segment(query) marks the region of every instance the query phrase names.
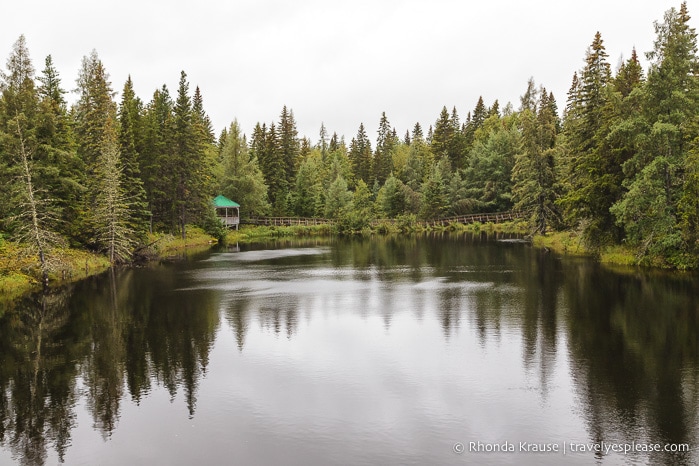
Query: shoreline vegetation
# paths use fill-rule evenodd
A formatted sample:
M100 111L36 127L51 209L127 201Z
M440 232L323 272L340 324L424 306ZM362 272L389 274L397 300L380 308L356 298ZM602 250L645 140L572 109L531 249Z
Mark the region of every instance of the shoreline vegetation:
M95 50L83 59L78 74L75 103L69 105L59 72L48 55L40 72L33 64L25 36L19 36L0 75L0 248L0 291L42 284L64 280L104 267L145 263L187 247L229 237L232 242L287 236L416 233L427 231L505 231L503 225L434 225L440 220L492 212L526 214L530 217L511 231L532 235L534 244L565 254L594 256L601 262L682 270L699 269L699 47L685 2L677 9L672 7L655 26L657 36L645 71L635 51L613 71L599 31L585 53L584 67L575 71L564 103L531 77L518 104L479 101L465 115L445 105L432 125L396 128L382 111L375 134L361 121L355 137L334 133L321 122L317 139L298 134L293 110L284 105L277 121L259 122L247 134L235 119L217 135L204 107L203 93L182 70L176 92L162 85L147 100L137 96L130 76L119 93L114 90L104 63ZM246 229L229 234L218 220L212 204L217 195L227 197L247 217L326 218L333 226Z
M593 258L603 265L614 266L654 268L659 269L666 268L663 263L645 262L637 256L632 248L615 245L593 250L585 245L582 235L573 231L551 231L544 235L529 236L530 229L526 221L496 223L451 224L444 226L430 226L417 222L385 221L353 231L340 231L335 224L284 226L244 226L239 230L230 231L219 241L199 227L187 226L187 240L171 234L159 233L149 235L149 244L140 251L134 264L142 264L164 260L217 244L253 243L295 237L362 236L403 234L452 233L486 234L503 233L519 234L531 240L532 247L546 250L564 256ZM35 255L28 254L16 243L4 241L0 246L0 301L8 301L24 294L41 288L40 266ZM58 286L77 281L109 270L110 262L108 256L77 249L62 248L53 251L53 259L56 264L49 276L51 286Z
M29 252L27 248L11 241L0 241L0 302L8 301L30 292L40 290L42 286L41 266L36 255ZM54 249L51 253L52 266L49 275L49 286L54 287L78 281L107 271L111 265L107 254L99 254L85 250L65 247ZM165 233L149 234L148 246L143 248L134 264L166 259L170 257L180 255L184 252L193 248L209 247L217 240L200 228L187 226L187 240Z

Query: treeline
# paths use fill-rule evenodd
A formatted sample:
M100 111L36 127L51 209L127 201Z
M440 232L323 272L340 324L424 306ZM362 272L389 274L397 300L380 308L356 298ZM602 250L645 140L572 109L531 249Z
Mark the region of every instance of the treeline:
M107 251L114 262L124 260L153 230L184 234L186 224L199 224L213 231L219 229L209 201L220 193L242 204L242 216L289 215L333 218L344 232L362 230L376 217L400 218L407 222L467 213L518 210L530 211L532 231L543 233L549 228L578 230L591 249L623 243L637 250L639 260L679 268L697 267L699 222L699 95L696 36L684 2L678 10L671 8L655 26L656 37L647 72L642 69L636 51L612 73L601 35L597 33L585 55L585 67L575 72L561 117L554 95L530 79L517 107L494 102L488 106L481 97L462 122L456 108L443 110L426 131L419 124L400 135L384 112L379 119L375 148L363 123L349 143L322 125L316 142L298 135L292 109L283 108L277 122L258 123L248 138L235 121L216 138L198 87L191 93L184 71L174 98L166 87L156 90L147 104L135 96L130 78L125 84L118 103L102 63L95 52L84 59L78 81L78 103L68 108L57 72L48 56L44 70L36 77L23 36L16 42L3 77L0 104L0 135L1 159L0 210L4 235L21 238L39 253L60 241Z

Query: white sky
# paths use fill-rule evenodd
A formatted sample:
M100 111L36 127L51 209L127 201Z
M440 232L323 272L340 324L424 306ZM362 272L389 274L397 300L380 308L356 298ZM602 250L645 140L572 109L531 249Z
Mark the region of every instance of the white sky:
M559 108L563 108L573 72L582 68L586 49L599 29L614 70L622 57L628 58L634 45L643 59L655 40L653 21L662 21L664 12L671 7L679 8L682 0L485 0L477 2L468 0L356 0L350 1L312 0L289 1L277 0L182 1L120 0L24 0L3 5L3 26L0 30L0 64L4 65L18 36L24 33L37 73L43 68L45 55L52 54L65 89L73 89L82 57L95 48L110 74L114 90L120 92L128 74L132 76L137 94L147 103L155 90L166 83L174 99L181 69L187 72L192 92L198 84L217 134L236 117L248 136L257 122L277 122L283 105L293 109L299 132L316 143L321 123L350 142L362 121L374 140L382 111L401 136L419 120L425 131L437 118L443 106L456 107L463 122L481 94L488 106L497 98L503 107L509 100L517 108L529 76L555 94ZM688 7L695 28L699 17L699 0L689 0Z

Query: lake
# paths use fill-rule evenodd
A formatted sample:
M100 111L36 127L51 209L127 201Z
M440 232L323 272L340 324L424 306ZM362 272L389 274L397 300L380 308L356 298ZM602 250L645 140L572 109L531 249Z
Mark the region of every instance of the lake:
M0 319L0 464L45 465L193 465L449 465L482 464L695 464L699 462L699 278L695 275L632 269L613 271L586 259L563 258L534 248L509 235L446 235L302 240L215 249L143 268L113 271L42 295L25 296L6 308Z

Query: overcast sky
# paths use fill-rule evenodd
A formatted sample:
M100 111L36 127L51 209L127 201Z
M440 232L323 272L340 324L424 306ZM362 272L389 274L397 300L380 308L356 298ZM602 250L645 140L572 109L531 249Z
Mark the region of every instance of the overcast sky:
M175 97L181 69L187 72L192 90L198 85L217 134L235 118L249 136L256 122L276 122L284 104L293 110L300 135L317 142L320 125L350 141L362 121L373 141L382 111L401 136L418 121L425 129L435 122L443 106L456 107L463 121L481 94L489 107L495 99L516 107L530 77L553 93L562 109L573 72L582 68L586 49L600 30L613 68L636 47L641 56L651 49L655 36L653 21L661 21L666 10L680 7L680 0L527 0L334 1L230 0L167 1L23 0L2 6L4 19L0 34L0 55L3 65L19 35L24 33L37 73L42 69L46 55L52 54L65 88L73 90L82 57L95 48L110 75L114 90L120 92L129 73L132 77L138 96L147 103L156 89L166 84ZM689 0L688 7L695 28L699 17L699 0Z

